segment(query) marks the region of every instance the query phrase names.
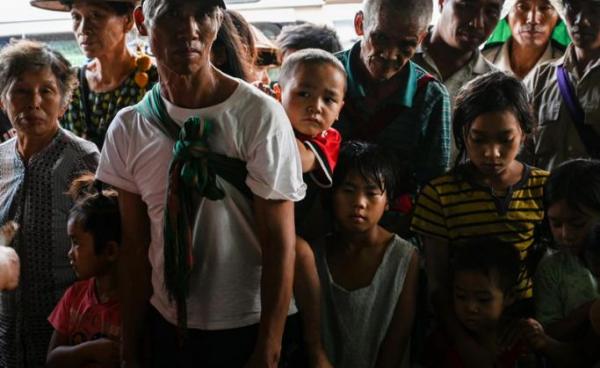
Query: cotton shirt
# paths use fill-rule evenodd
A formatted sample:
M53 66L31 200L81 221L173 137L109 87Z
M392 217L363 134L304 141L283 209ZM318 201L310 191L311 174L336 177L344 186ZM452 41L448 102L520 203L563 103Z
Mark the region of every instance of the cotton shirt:
M563 64L568 74L578 100L585 114L585 122L600 136L600 58L594 62L582 76L577 72L575 46L571 43L563 57L555 61L542 65L535 70L531 80L527 86L533 98L533 106L538 125L534 132L534 141L533 152L535 159L534 164L542 169L551 170L569 159L589 156L564 103L560 92L556 76L557 67Z
M502 241L514 244L519 251L522 261L526 256L530 247L534 242L534 229L544 218L543 199L543 187L549 174L542 170L526 166L522 179L509 190L504 197L496 196L488 187L484 187L472 181L466 171L467 167L463 166L432 181L424 187L418 198L411 225L412 230L422 235L448 241L451 247L474 238L485 236L494 236ZM522 269L519 292L525 297L531 297L531 277Z
M508 72L516 77L512 69L510 61L510 45L513 38L509 38L506 42L499 44L492 45L491 47L487 48L482 51L483 56L491 63L501 71ZM536 67L544 63L558 59L564 54L564 49L557 47L550 40L544 52L536 64L522 80L525 84L530 80Z
M258 323L261 315L260 289L261 267L261 252L251 203L232 185L217 176L217 184L227 193L222 200L212 201L202 197L197 210L193 235L194 255L197 262L191 272L189 296L187 302L189 328L208 330L230 329ZM305 185L302 180L301 164L292 128L281 105L251 85L239 80L239 85L226 101L206 108L188 109L178 107L163 98L168 113L179 125L189 117L196 116L214 121L213 130L207 138L211 151L244 161L249 172L245 182L254 194L265 199L297 201L304 197ZM176 306L170 302L164 284L164 262L163 219L167 186L167 174L174 143L137 112L132 106L120 111L108 131L98 171L98 178L116 187L139 195L148 208L148 213L151 223L151 242L148 256L152 267L153 294L150 302L170 323L176 324ZM296 312L295 304L291 302L289 313Z
M483 56L478 48L474 50L472 58L461 68L445 80L442 76L434 60L427 52L429 41L431 37L431 30L426 38L418 48L412 60L443 83L447 89L453 103L460 88L470 81L481 75L493 71L499 70Z
M536 314L536 318L544 325L559 321L565 318L574 310L587 302L600 298L600 293L598 287L598 280L579 258L565 251L560 251L542 259L538 267L534 280L534 295Z
M425 184L430 179L445 172L448 168L450 159L451 122L450 102L447 91L442 84L433 79L424 84L421 80L431 78L422 68L409 61L402 70L397 91L371 108L367 102L367 92L360 80L359 67L360 41L350 49L336 55L345 67L348 87L344 107L337 122L334 127L340 131L344 140L360 139L379 144L394 153L405 183L415 181L419 185ZM383 127L379 132L374 127L379 125ZM367 135L360 133L367 131Z

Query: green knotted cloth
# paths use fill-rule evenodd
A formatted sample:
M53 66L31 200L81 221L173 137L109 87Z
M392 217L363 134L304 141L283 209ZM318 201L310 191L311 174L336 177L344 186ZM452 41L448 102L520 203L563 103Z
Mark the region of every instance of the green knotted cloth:
M184 123L182 128L169 116L161 96L160 85L157 83L134 108L147 120L169 138L175 141L172 159L169 166L168 181L164 219L164 280L170 299L176 303L178 326L182 329L187 328L187 309L186 300L188 296L190 276L195 263L192 239L196 210L202 196L210 200L219 200L225 198L225 192L216 182L217 175L230 183L248 198L252 198L252 193L245 183L247 172L245 162L209 151L208 138L214 126L211 121L195 117L188 118Z

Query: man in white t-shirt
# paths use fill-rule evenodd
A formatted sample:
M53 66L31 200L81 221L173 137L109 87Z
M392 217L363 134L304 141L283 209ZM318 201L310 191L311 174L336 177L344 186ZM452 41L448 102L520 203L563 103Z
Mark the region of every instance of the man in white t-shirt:
M222 20L223 0L147 0L134 13L140 34L148 35L151 49L156 58L161 83L139 105L121 110L110 125L97 174L99 179L118 188L123 230L122 261L120 282L123 328L122 358L127 367L150 366L141 360L142 335L150 339L152 366L160 367L219 366L275 367L285 351L287 338L282 341L285 326L287 336L291 318L286 317L296 312L295 304L291 303L295 239L292 203L303 198L305 189L292 129L284 111L277 102L246 83L223 74L210 64L210 50ZM169 121L176 131L192 116L213 122L207 140L210 152L243 162L247 173L244 184L252 195L250 199L234 184L216 175L216 186L226 194L220 200L200 198L189 221L194 225L189 249L194 261L188 276L186 306L186 330L181 330L181 310L166 287L165 272L165 251L170 245L163 237L164 215L173 208L164 204L168 188L176 192L169 171L175 140L163 128ZM150 118L139 106L162 108L161 120Z

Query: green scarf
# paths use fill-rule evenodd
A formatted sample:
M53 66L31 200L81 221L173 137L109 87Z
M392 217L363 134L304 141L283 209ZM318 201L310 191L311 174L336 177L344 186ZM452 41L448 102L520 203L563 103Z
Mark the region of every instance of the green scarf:
M225 191L216 183L216 174L229 182L248 198L252 198L252 193L245 184L247 173L245 162L209 151L208 138L213 128L212 122L195 117L188 118L184 123L182 128L169 116L161 96L159 82L133 108L166 136L175 141L172 159L169 166L168 185L164 218L164 280L170 299L176 303L178 326L182 329L187 328L187 307L186 302L189 292L189 280L195 261L193 253L192 234L197 206L202 196L212 200L219 200L225 197Z
M507 41L511 37L512 33L506 17L499 21L498 24L493 32L486 42L485 46L484 48L494 44L503 43ZM571 41L568 31L565 24L562 20L559 20L554 29L552 34L551 39L556 42L561 46L565 48L568 46Z

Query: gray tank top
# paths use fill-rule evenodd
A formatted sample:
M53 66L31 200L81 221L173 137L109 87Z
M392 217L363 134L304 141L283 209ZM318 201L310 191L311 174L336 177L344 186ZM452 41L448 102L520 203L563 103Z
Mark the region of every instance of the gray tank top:
M386 335L399 297L402 291L405 278L412 254L415 247L400 237L395 235L388 246L380 265L376 272L370 285L353 291L349 291L338 285L333 281L326 259L326 237L315 244L314 251L322 289L322 298L321 303L323 343L330 360L336 368L370 368L375 365L380 346ZM401 367L408 367L408 354L406 354ZM410 351L407 345L405 352Z

